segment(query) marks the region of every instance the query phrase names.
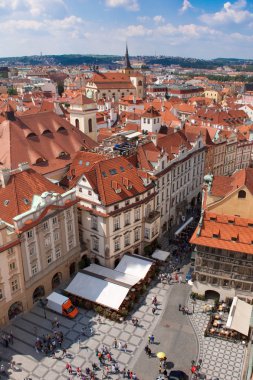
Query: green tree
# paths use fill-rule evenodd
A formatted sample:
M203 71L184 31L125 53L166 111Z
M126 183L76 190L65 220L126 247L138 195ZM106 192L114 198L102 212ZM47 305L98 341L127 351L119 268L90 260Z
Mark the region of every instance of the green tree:
M11 96L12 95L17 95L17 91L14 87L10 87L11 88L8 88L7 92L9 93L7 94Z

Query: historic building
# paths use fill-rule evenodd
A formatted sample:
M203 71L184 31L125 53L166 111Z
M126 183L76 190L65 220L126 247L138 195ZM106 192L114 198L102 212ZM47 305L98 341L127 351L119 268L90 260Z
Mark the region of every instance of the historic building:
M80 260L80 249L77 213L77 203L75 191L71 190L66 192L33 170L26 164L20 164L16 170L1 169L0 174L0 217L3 221L0 235L2 239L0 249L1 253L0 288L0 306L5 306L4 310L0 315L3 322L14 317L18 313L31 308L34 302L48 294L63 281L68 279L77 271L77 265Z
M114 268L125 253L136 253L141 254L145 245L152 243L158 237L160 230L160 212L156 210L155 205L156 190L150 176L137 170L127 159L121 156L110 158L102 155L83 152L78 154L78 159L74 160L68 175L71 186L76 186L76 193L79 200L79 221L81 242L87 246L90 257L96 263Z
M249 168L235 172L232 176L218 176L214 177L210 175L205 176L205 183L203 191L201 217L198 225L190 241L190 242L196 246L195 273L195 279L192 291L201 294L205 294L208 292L214 292L222 298L238 296L246 300L252 300L253 282L253 180L253 169Z
M87 97L94 99L96 101L103 98L106 99L112 99L117 102L121 98L131 95L138 97L143 98L145 94L144 89L144 78L142 74L134 70L131 66L128 53L128 49L126 46L126 51L124 63L124 68L119 72L103 72L96 71L93 75L88 81L85 87L85 92Z

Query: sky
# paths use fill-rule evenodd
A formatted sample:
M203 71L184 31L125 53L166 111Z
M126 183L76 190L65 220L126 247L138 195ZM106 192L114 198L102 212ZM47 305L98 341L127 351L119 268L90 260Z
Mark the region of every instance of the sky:
M233 0L229 1L219 0L0 0L0 57L13 56L48 54L111 54L124 55L126 41L127 41L130 55L160 55L201 58L208 59L220 57L253 58L253 0Z

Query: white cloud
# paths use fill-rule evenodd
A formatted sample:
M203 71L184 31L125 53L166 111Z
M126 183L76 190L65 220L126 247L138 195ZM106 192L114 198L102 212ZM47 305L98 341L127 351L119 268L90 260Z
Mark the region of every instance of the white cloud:
M139 9L139 5L137 0L106 0L106 5L109 7L115 8L118 7L122 7L128 10L133 11L138 11Z
M138 16L137 19L139 21L142 23L144 23L150 21L150 17L148 16Z
M181 9L180 7L180 12L183 12L181 13L185 12L191 8L193 8L193 7L189 0L183 0L183 3Z
M145 28L143 25L130 25L126 28L121 30L121 33L125 34L126 37L146 36L148 36L152 35L153 32L152 29Z
M2 9L7 12L19 11L22 12L28 12L33 16L35 17L40 16L44 13L51 10L53 6L60 6L66 8L64 1L65 0L0 0L0 9Z
M165 20L163 16L159 15L156 16L155 15L153 19L156 24L161 24L165 22Z
M251 13L246 9L247 3L245 0L239 0L233 3L229 2L224 3L223 7L220 11L213 13L208 14L208 13L204 14L200 17L201 21L206 22L204 23L212 25L219 24L232 23L239 24L248 21L248 20L253 19L253 13Z

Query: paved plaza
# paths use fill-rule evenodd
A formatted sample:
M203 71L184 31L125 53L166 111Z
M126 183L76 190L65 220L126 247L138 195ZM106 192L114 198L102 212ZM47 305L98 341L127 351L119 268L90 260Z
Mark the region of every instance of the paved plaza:
M74 321L58 315L57 316L60 323L60 329L64 335L64 342L63 346L72 357L71 359L67 358L61 359L61 349L56 352L57 359L52 358L36 352L34 345L37 335L41 337L44 334L52 333L51 323L54 319L56 314L46 309L47 320L44 317L44 312L42 308L38 306L34 307L31 312L18 316L5 330L13 333L14 337L14 344L7 349L2 346L0 348L1 363L5 365L12 360L20 364L22 371L19 373L9 369L9 379L23 380L25 376L29 376L33 379L43 379L47 380L69 379L68 374L65 368L67 362L71 363L73 369L80 367L84 369L89 366L90 368L92 362L98 363L95 353L96 348L100 349L102 344L106 345L110 348L114 359L119 363L121 370L125 367L132 369L132 365L147 341L148 334L152 332L160 317L162 310L158 310L155 316L152 313L152 297L156 296L160 304L164 305L168 293L171 289L169 285L160 283L151 285L149 292L140 299L139 306L131 315L139 319L140 323L139 327L133 326L131 320L127 320L121 324L102 318L102 323L98 323L96 314L92 311L87 311L81 308L79 314ZM89 323L92 323L95 332L94 336L87 338L81 334L82 328ZM127 352L122 351L112 348L114 339L115 338L123 343L127 343ZM78 338L81 338L81 347L79 348ZM102 375L102 371L98 371L99 379ZM118 375L112 375L111 378L118 378ZM145 380L140 374L139 379Z
M189 316L185 315L179 310L178 305L188 305L189 310L192 311L192 303L189 297L192 288L187 284L172 283L171 285L153 282L145 295L141 296L131 315L121 324L104 318L99 322L98 317L94 311L88 311L80 308L78 317L73 321L57 314L60 325L60 329L64 335L63 347L66 348L70 357L61 358L62 350L56 351L56 359L37 353L34 346L36 337L52 333L52 322L56 316L56 314L46 309L46 320L42 308L36 305L31 312L20 315L3 331L12 332L14 336L14 344L7 349L0 345L0 353L1 363L6 366L12 360L20 364L21 371L8 370L8 379L23 380L27 375L33 380L37 379L50 380L69 379L69 375L65 369L67 361L71 363L73 369L79 367L83 370L88 367L94 362L98 363L95 353L95 349L100 349L103 344L109 347L113 357L118 362L121 369L126 368L135 371L139 380L155 380L158 374L159 366L159 361L156 357L157 351L163 351L167 354L169 368L183 371L190 375L191 361L199 358L203 359L202 372L206 374L208 380L216 376L221 380L241 380L246 349L241 344L208 337L204 337L204 331L208 322L209 316L203 313L203 301L196 301L194 314ZM149 345L154 355L151 359L144 353L144 348L148 341L148 336L153 333L155 337L155 344ZM85 337L82 333L82 328L90 324L94 327L95 334L91 337ZM122 343L127 343L127 352L113 348L113 343L115 338ZM156 295L159 304L156 314L152 314L152 299ZM132 316L139 319L139 327L134 327L131 321ZM188 264L181 269L181 274L184 279L189 267ZM121 375L110 375L110 378L115 380L122 379ZM102 376L101 369L96 373L99 380ZM164 237L164 244L169 251L170 247ZM82 339L79 347L78 338Z
M197 336L199 344L199 356L203 361L202 368L202 372L207 375L208 379L215 377L217 377L221 380L241 380L242 376L244 360L246 352L246 348L240 343L236 343L229 341L227 341L212 337L204 337L204 332L211 317L207 314L202 312L204 303L205 302L197 300L194 306L195 312L189 317L193 326ZM192 309L192 303L189 301L189 309Z

